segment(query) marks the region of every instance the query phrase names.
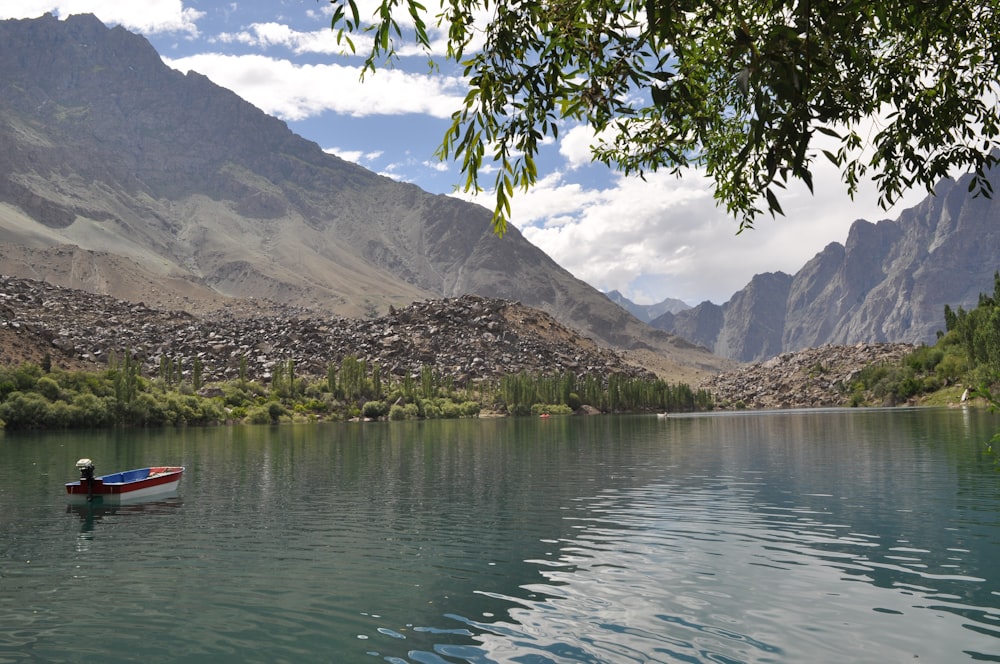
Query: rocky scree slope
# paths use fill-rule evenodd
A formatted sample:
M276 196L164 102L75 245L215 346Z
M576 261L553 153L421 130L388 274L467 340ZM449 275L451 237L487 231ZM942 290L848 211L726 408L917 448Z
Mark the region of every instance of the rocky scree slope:
M651 379L654 375L624 362L621 357L561 325L545 312L505 300L475 296L418 302L373 319L321 318L306 309L263 304L256 310L222 311L202 317L179 311L168 311L31 280L0 276L0 363L11 365L26 360L38 362L46 353L59 368L104 368L112 352L120 358L128 351L143 362L142 375L157 377L162 357L178 362L189 380L197 357L204 382L238 379L242 359L248 379L268 381L276 364L293 361L297 376L324 377L331 362L339 368L342 359L350 355L379 365L383 371L398 377L419 374L422 367L430 367L461 385L525 371L544 375L570 371L580 376L590 374L606 379L612 372Z
M862 369L870 365L896 363L919 346L902 343L859 343L851 346L828 345L792 353L784 353L763 362L754 363L738 370L717 375L703 382L699 387L711 391L717 405L726 408L743 407L755 410L765 409L838 407L848 405L851 394L851 383Z

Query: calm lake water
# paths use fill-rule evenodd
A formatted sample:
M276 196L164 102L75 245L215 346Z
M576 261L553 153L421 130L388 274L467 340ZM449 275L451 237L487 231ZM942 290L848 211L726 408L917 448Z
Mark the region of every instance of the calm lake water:
M10 434L0 435L0 662L518 662L921 662L1000 661L1000 476L982 445L1000 426L1000 415L956 410L855 410L672 417L611 417L414 422L92 433ZM80 457L93 457L99 473L157 464L182 464L188 468L176 497L122 508L69 508L61 485L76 478L74 463Z

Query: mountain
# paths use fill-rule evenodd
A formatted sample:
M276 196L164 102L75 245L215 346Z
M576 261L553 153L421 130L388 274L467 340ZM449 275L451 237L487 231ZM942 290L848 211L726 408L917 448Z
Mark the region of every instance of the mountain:
M896 220L854 221L844 244L831 243L793 275L778 273L755 276L748 285L721 306L706 302L678 314L666 314L651 322L654 327L675 333L724 357L750 362L827 344L852 344L864 342L934 343L937 331L944 329L944 306L974 308L980 293L992 290L993 276L1000 267L1000 201L969 195L969 174L956 180L943 180L923 202L902 212ZM1000 171L989 174L994 187L1000 186Z
M417 300L470 294L514 300L544 310L561 323L605 345L666 356L666 367L717 368L720 360L687 342L650 328L565 271L512 228L502 240L491 233L489 209L391 180L323 152L318 145L292 133L287 126L197 73L170 70L146 40L120 27L110 29L90 14L61 20L49 15L37 19L0 22L0 272L160 306L191 311L212 309L251 298L345 316L370 318Z
M658 303L650 305L641 305L633 302L615 289L605 294L610 300L640 320L647 323L667 313L675 313L692 308L687 303L675 298L668 298Z

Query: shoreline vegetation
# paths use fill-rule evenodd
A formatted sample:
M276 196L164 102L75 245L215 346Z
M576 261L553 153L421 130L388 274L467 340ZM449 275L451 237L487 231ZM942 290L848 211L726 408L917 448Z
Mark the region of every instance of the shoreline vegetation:
M327 363L325 376L299 371L294 359L275 363L264 381L252 376L242 358L234 379L203 381L204 368L198 355L185 362L162 355L155 376L142 376L144 362L130 349L118 356L111 352L104 370L67 370L54 368L47 353L39 363L28 362L0 367L0 429L51 429L281 423L316 421L433 419L487 416L525 416L612 413L653 413L748 409L746 402L715 398L710 390L641 375L614 372L577 374L571 371L546 374L524 370L495 377L460 381L430 364L401 375L350 354L337 363ZM933 346L921 345L899 358L856 367L848 379L828 383L833 401L842 406L938 405L976 402L997 410L1000 406L995 387L1000 383L1000 274L995 274L993 295L981 294L975 310L944 310L945 328ZM800 370L811 378L823 377L830 369L820 361ZM1000 445L1000 433L991 443L991 451Z
M184 376L168 363L162 365L159 377L149 378L140 375L141 364L127 352L121 358L109 357L109 367L102 371L69 371L52 368L49 361L0 368L0 429L57 429L244 424L277 424L283 422L432 419L490 416L530 416L612 412L686 412L711 410L714 406L709 392L667 382L612 373L604 382L591 375L579 377L570 372L553 375L531 375L525 372L456 388L453 379L427 367L400 380L390 377L377 365L349 356L339 366L329 365L326 378L297 376L294 360L277 364L267 385L241 375L240 379L202 385L198 361Z

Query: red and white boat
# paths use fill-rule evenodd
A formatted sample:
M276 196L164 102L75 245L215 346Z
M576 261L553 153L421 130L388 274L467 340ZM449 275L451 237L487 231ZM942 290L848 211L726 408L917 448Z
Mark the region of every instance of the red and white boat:
M185 467L175 466L164 466L136 469L94 477L94 463L89 459L81 459L75 464L81 475L80 480L65 484L67 494L71 503L98 502L102 504L121 504L163 495L177 490Z

